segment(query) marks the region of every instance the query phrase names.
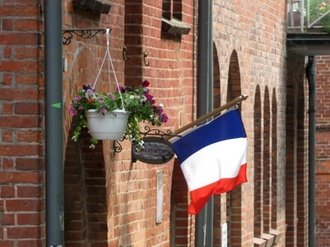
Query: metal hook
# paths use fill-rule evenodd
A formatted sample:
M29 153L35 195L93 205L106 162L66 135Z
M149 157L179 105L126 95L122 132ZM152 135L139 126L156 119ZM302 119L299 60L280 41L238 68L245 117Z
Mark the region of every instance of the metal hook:
M143 52L144 64L147 66L149 66L149 61L147 59L148 56L146 52Z
M106 30L106 35L107 45L109 48L110 42L110 31L111 31L108 27Z
M122 52L123 60L126 61L130 58L129 57L127 54L127 48L125 45L122 50Z

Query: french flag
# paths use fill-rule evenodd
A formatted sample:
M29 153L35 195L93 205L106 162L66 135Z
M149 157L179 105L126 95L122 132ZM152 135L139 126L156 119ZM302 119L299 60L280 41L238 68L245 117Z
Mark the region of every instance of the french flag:
M197 215L213 194L219 194L230 191L242 183L247 182L246 173L247 164L246 159L247 141L246 134L239 111L236 107L228 111L211 121L205 124L195 128L191 131L172 141L173 148L181 164L181 168L185 177L191 197L191 202L188 208L188 213Z

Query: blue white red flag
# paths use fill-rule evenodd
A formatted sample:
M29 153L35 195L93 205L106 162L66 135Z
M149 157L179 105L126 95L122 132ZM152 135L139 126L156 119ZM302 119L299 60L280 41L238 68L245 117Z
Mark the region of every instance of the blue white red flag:
M188 208L188 213L197 215L213 194L219 194L230 191L239 185L247 181L246 174L247 163L246 159L247 141L246 134L238 108L230 110L206 124L195 128L191 131L172 141L173 148L181 164L181 168L185 177L191 197L191 202Z

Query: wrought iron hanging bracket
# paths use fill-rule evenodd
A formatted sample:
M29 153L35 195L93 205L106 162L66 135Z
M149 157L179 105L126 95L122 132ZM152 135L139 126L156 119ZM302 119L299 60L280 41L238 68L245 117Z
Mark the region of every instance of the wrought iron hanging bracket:
M175 137L179 137L182 135L175 134L171 131L170 130L164 131L158 129L152 128L148 126L146 126L145 125L144 130L139 133L142 135L142 139L146 137L155 136L153 137L158 137L161 139L169 139ZM117 140L113 142L113 149L115 153L120 153L122 150L122 146L120 142L125 141L123 140L128 140L128 137L125 135L121 140Z
M176 137L181 135L174 134L171 130L163 131L158 129L152 128L149 126L145 126L144 129L145 130L140 132L140 133L143 137L144 138L148 136L155 136L159 137L163 139L166 137L168 138L171 137Z
M99 33L106 33L106 30L108 29L96 29L90 28L92 29L71 29L63 30L62 33L62 44L65 45L69 45L71 42L74 35L76 35L83 38L92 38L98 34ZM112 30L110 29L109 29L110 31Z

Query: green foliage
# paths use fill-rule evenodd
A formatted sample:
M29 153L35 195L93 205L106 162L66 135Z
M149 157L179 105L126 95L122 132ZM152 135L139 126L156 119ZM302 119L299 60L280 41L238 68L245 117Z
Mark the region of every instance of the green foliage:
M310 0L309 3L309 15L310 23L312 23L322 16L322 15L327 14L319 20L320 21L316 23L316 25L320 25L322 26L324 31L329 32L330 26L330 13L326 14L330 9L330 1L314 0ZM307 1L305 1L305 9L307 9L308 5L307 6Z

